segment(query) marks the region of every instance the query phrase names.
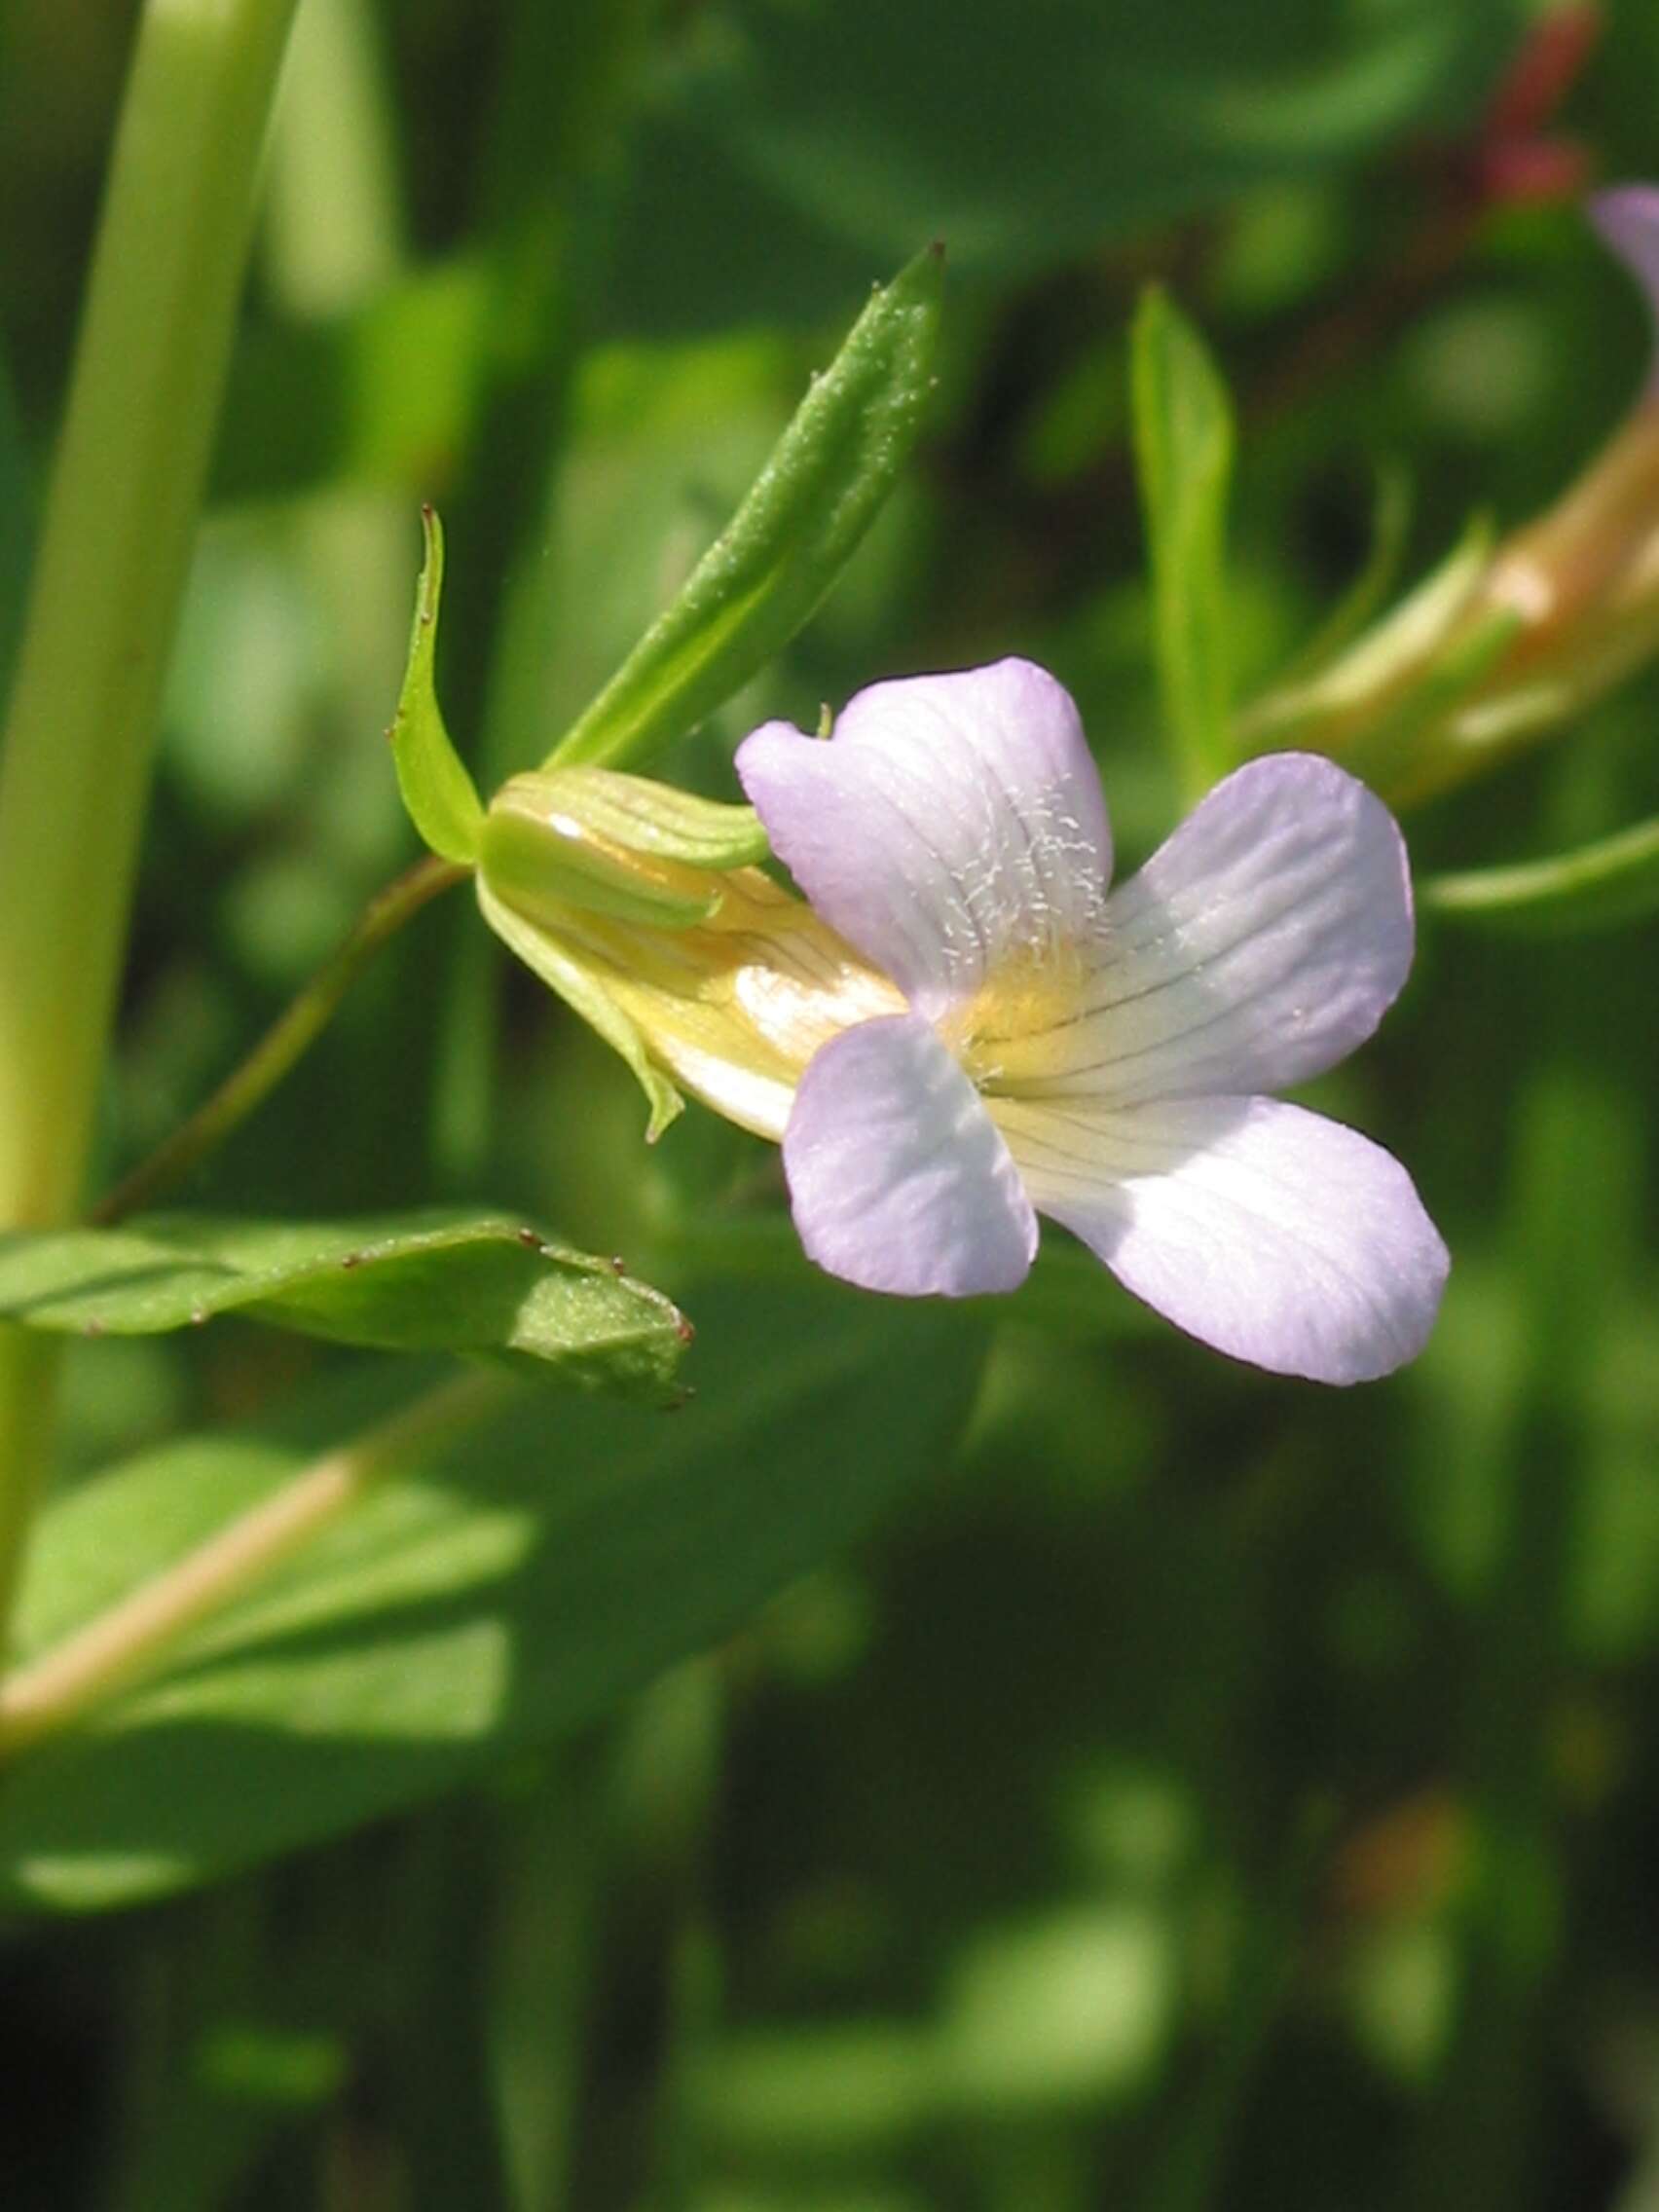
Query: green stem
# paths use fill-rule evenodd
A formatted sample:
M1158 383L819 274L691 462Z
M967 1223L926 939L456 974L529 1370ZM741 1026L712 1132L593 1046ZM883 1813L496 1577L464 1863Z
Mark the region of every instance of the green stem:
M58 1731L155 1667L184 1634L250 1588L353 1508L381 1478L478 1423L517 1387L498 1372L469 1372L442 1383L365 1434L329 1452L34 1662L16 1672L0 1690L0 1759Z
M232 1073L195 1112L92 1208L88 1218L98 1226L114 1223L169 1192L265 1099L322 1032L353 980L381 945L436 896L465 879L468 870L429 855L384 888L370 903L343 944L314 975Z
M1418 910L1500 931L1557 937L1577 930L1610 927L1644 919L1659 903L1659 817L1652 818L1571 852L1547 859L1427 876L1417 883Z
M212 442L251 224L259 153L295 0L147 0L121 115L66 411L44 520L0 770L0 1225L44 1227L72 1218L81 1194L95 1094L121 962L160 697ZM0 1364L0 1643L48 1449L51 1390L46 1354L12 1343Z

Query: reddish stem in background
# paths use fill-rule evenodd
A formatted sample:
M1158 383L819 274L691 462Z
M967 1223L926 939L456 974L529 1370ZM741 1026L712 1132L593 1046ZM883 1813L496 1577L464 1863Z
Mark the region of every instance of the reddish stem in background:
M1469 158L1468 185L1479 203L1549 203L1576 196L1586 188L1593 167L1590 152L1574 137L1546 135L1545 129L1579 80L1604 27L1601 8L1591 4L1571 4L1548 12L1531 26L1490 103Z

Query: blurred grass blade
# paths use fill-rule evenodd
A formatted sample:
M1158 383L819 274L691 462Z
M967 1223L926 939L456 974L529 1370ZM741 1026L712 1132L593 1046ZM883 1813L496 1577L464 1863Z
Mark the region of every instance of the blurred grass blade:
M230 375L226 410L209 485L217 504L263 501L325 485L370 483L398 488L452 483L466 442L477 361L490 308L489 270L481 257L457 256L391 280L357 307L302 320L275 316L251 323L240 338Z
M484 813L471 777L456 753L446 729L434 687L435 645L444 572L444 541L441 524L433 508L423 508L424 551L405 674L391 733L395 769L405 807L426 844L444 859L466 866L475 858Z
M1430 876L1418 884L1419 908L1429 914L1497 932L1535 936L1553 936L1613 927L1642 920L1659 910L1659 819L1655 818L1567 855L1511 866Z
M1231 399L1198 333L1160 287L1152 287L1142 296L1131 338L1131 382L1135 451L1152 574L1155 644L1165 716L1188 795L1197 798L1232 765L1229 735L1230 684L1224 533L1235 440Z
M1310 1797L1294 1821L1277 1878L1258 1894L1256 1908L1240 1930L1227 1996L1202 2071L1182 2083L1171 2126L1155 2153L1137 2202L1143 2212L1204 2212L1226 2201L1229 2163L1244 2108L1305 1967L1306 1932L1316 1915L1318 1881L1325 1870L1334 1823L1334 1806Z
M701 561L682 590L551 754L546 764L637 762L700 721L754 676L802 626L834 581L895 484L914 442L928 397L942 297L942 248L924 251L874 295L827 372L817 379L727 529Z
M0 1237L0 1314L33 1328L96 1336L164 1333L232 1311L309 1335L385 1349L494 1357L543 1379L665 1400L690 1330L672 1302L602 1262L548 1241L521 1219L431 1209L409 1214L317 1223L285 1223L182 1214L150 1216L117 1230L81 1230Z

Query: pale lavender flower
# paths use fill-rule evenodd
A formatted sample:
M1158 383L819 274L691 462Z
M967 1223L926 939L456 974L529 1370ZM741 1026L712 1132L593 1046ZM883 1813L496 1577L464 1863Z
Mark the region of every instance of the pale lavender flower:
M1013 1289L1030 1270L1042 1212L1077 1234L1131 1292L1205 1343L1262 1367L1337 1383L1382 1376L1418 1353L1431 1326L1447 1272L1447 1253L1399 1162L1351 1129L1263 1094L1320 1073L1368 1037L1408 975L1414 940L1409 878L1401 836L1381 801L1329 760L1291 753L1251 761L1216 788L1136 876L1110 893L1111 840L1100 786L1071 697L1039 667L1014 658L980 670L880 683L855 696L827 742L773 721L739 748L737 772L776 850L824 920L902 990L907 1010L853 1023L817 1050L797 1087L782 1143L794 1218L807 1253L829 1271L874 1291L957 1296Z

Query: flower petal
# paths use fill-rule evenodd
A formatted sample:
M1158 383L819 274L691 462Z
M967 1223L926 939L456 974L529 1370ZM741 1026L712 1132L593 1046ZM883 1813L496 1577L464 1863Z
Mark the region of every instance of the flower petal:
M924 1013L935 1014L977 993L1001 963L1081 936L1097 921L1111 866L1110 837L1099 781L1072 700L1053 679L1028 661L1010 659L979 670L878 683L856 694L826 742L783 722L767 723L745 740L735 758L740 779L773 844L812 904L842 937L894 978Z
M1008 1150L972 1085L927 1022L906 1014L866 1022L842 1033L817 1053L800 1084L782 1143L795 1226L808 1255L830 1272L869 1290L960 1296L1013 1289L1024 1278L1036 1250L1038 1225Z
M996 1113L1033 1202L1087 1242L1129 1290L1188 1332L1224 1352L1268 1369L1330 1382L1349 1382L1383 1376L1417 1355L1432 1326L1449 1266L1446 1250L1404 1169L1391 1156L1354 1131L1295 1106L1260 1098L1210 1098L1126 1108L998 1102Z
M1325 758L1284 753L1249 762L1214 789L1138 873L1110 896L1094 963L1073 997L1073 1011L1026 1038L1000 1044L992 1088L1025 1096L1088 1097L1123 1105L1153 1098L1277 1089L1332 1066L1371 1033L1410 972L1414 938L1409 871L1402 838L1388 811L1364 786Z

